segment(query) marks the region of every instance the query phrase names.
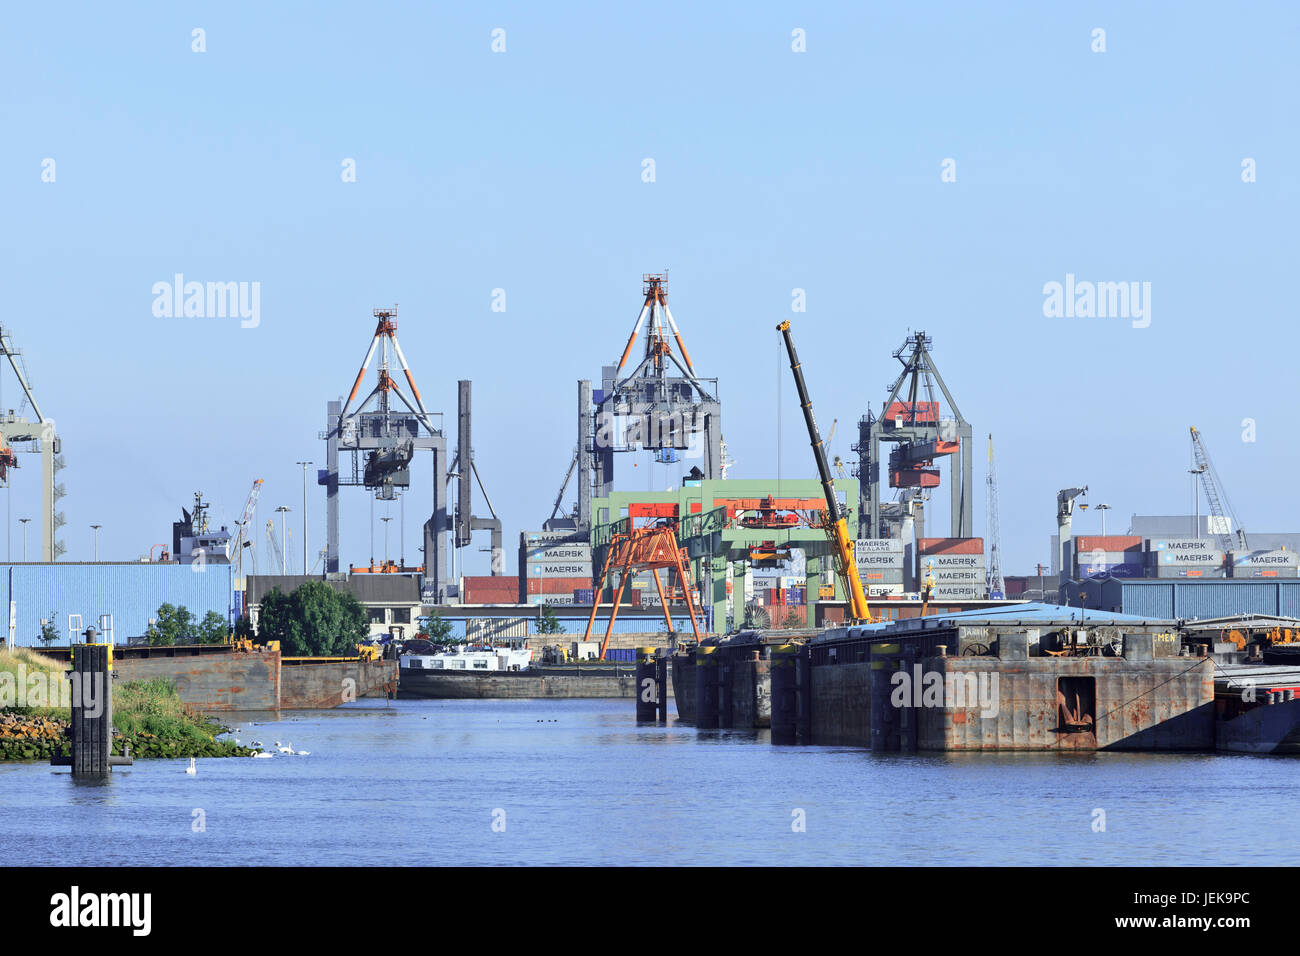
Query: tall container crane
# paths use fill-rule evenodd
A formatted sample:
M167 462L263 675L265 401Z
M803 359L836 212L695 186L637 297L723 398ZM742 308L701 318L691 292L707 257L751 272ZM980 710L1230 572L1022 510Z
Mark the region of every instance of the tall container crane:
M786 319L775 328L782 333L815 458L826 501L825 526L832 545L836 569L844 584L848 597L850 614L853 622L871 622L872 619L857 567L853 541L848 534L846 519L840 509L825 451L816 423L806 386L790 331L790 323Z
M1200 476L1210 510L1210 515L1219 518L1219 522L1212 522L1222 550L1226 553L1233 550L1248 551L1246 535L1232 508L1197 427L1191 426L1190 433L1194 460L1197 466L1195 470Z
M990 599L1002 601L1005 597L1005 585L1000 556L1000 526L995 454L992 435L990 433L988 444L987 509L987 529L990 540L990 557L986 583Z

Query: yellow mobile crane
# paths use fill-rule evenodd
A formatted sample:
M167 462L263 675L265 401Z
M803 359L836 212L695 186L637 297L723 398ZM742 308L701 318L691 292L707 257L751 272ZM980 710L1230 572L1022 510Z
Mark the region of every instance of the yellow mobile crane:
M871 623L872 619L858 571L854 550L854 542L848 532L846 519L840 509L828 463L790 331L790 324L787 319L776 327L782 333L822 484L827 505L825 527L833 548L837 572L843 581L849 600L849 610L852 621Z

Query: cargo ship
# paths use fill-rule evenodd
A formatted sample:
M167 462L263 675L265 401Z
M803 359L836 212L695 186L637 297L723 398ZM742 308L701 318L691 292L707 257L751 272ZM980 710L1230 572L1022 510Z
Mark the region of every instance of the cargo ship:
M399 656L398 698L459 699L558 698L632 698L635 693L635 666L634 662L586 660L533 662L529 643L525 640L447 649L429 653L404 653Z

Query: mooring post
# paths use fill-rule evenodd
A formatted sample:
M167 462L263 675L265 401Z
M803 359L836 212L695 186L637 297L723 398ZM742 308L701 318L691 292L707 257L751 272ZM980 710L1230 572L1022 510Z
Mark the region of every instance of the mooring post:
M654 668L655 678L658 695L658 709L657 718L660 723L666 723L668 716L668 658L666 649L659 648L655 650Z
M110 774L112 766L132 765L133 761L128 751L122 756L111 756L113 727L112 688L112 644L97 643L97 632L92 626L85 631L86 643L72 646L70 679L72 687L70 731L71 753L69 757L54 755L50 764L57 766L71 766L73 777L104 778Z
M719 687L718 698L718 727L723 728L732 728L734 724L734 678L733 655L730 648L719 655L720 659L717 669L717 674Z
M636 721L641 722L649 722L655 719L660 692L656 687L656 670L653 658L654 648L648 647L638 648L635 674L636 690Z
M700 646L695 649L697 706L696 721L696 729L718 729L718 691L716 646Z
M800 743L813 744L813 709L811 646L806 643L798 646L795 658L795 699L796 731Z
M798 649L794 644L786 644L773 648L771 656L770 686L771 712L770 723L772 744L794 744L797 738L797 694L795 669Z

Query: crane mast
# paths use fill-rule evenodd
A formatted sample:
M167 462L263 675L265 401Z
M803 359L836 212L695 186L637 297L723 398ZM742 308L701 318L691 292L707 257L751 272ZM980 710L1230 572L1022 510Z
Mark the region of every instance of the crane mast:
M827 507L826 530L832 543L837 572L843 581L848 595L850 614L854 622L871 622L872 618L858 572L853 540L849 537L846 520L839 506L831 474L790 330L790 324L787 319L776 327L782 333L823 488Z
M990 599L1001 600L1005 598L1005 586L1000 557L1000 525L996 465L992 435L990 433L988 448L987 507L987 522L991 554L986 584Z
M1193 454L1206 496L1211 515L1220 518L1216 532L1222 551L1227 552L1236 549L1248 551L1246 536L1229 502L1225 511L1226 492L1222 492L1220 481L1198 430L1193 425L1190 429Z

